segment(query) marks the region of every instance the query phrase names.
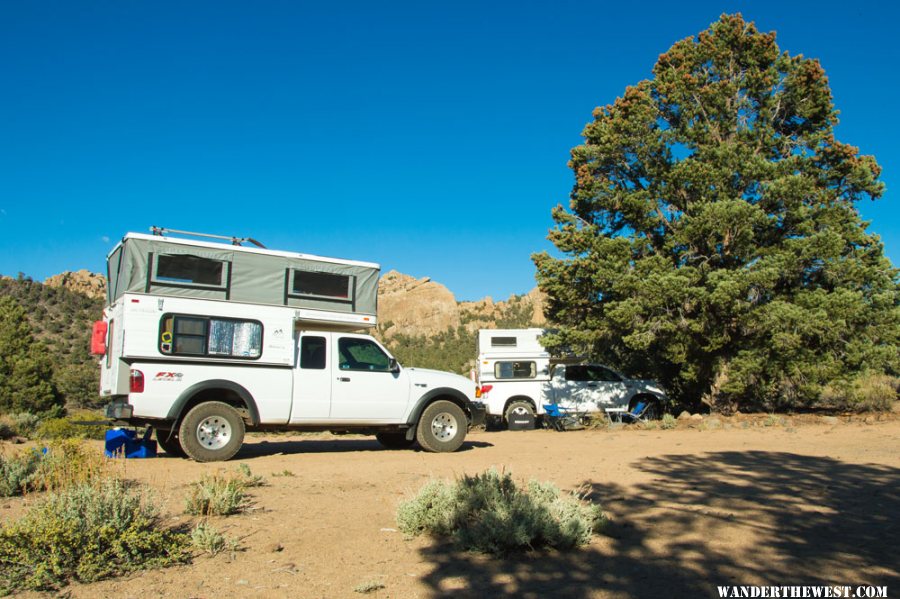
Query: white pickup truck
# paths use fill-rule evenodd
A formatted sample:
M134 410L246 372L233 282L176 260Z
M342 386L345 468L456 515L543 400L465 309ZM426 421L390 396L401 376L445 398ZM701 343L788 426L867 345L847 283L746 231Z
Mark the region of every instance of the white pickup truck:
M469 426L484 423L485 407L475 400L475 385L470 379L450 373L403 367L373 337L351 331L374 325L374 278L369 275L377 265L220 244L128 234L110 255L110 298L102 320L95 323L92 352L101 356L101 394L110 400L105 414L118 424L152 426L164 451L202 461L228 460L241 448L247 430L333 431L372 434L388 448L409 447L417 441L425 450L437 452L456 451L463 442Z
M487 406L487 419L489 424L520 428L533 427L536 419L545 413L544 405L553 404L580 412L612 412L630 410L639 402L646 402L647 408L644 414L645 418L657 418L668 399L664 390L654 381L630 379L610 368L597 364L574 364L556 363L540 342L543 329L526 329L479 330L479 352L476 371L479 384L476 395Z

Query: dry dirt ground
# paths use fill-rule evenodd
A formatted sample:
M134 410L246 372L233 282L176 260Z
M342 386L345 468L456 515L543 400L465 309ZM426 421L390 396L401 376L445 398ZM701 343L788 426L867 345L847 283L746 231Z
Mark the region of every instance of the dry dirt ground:
M201 464L171 457L126 461L126 475L157 489L174 524L188 522L182 511L187 485L203 474L246 464L268 484L252 490L256 509L247 514L213 519L214 526L241 540L242 551L210 557L198 556L191 564L62 590L68 597L360 597L357 587L384 585L368 595L381 598L478 597L652 598L716 596L716 585L885 584L891 597L900 594L900 531L895 520L900 507L900 420L894 418L873 423L830 421L747 423L732 420L714 429L638 430L633 427L584 431L472 432L457 454L432 454L417 450L385 451L371 438L322 435L251 437L236 459L225 464ZM431 477L450 478L491 468L510 470L516 478L549 480L566 490L584 487L609 515L611 523L584 549L568 553L536 552L500 559L455 551L451 546L423 538L407 540L396 530L395 507ZM3 501L0 519L22 512L22 499Z

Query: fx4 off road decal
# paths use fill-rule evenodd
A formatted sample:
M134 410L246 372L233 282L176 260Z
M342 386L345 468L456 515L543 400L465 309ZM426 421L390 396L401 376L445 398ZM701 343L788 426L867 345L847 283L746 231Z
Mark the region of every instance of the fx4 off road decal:
M170 372L158 372L153 378L154 382L155 381L181 382L183 375L182 373Z

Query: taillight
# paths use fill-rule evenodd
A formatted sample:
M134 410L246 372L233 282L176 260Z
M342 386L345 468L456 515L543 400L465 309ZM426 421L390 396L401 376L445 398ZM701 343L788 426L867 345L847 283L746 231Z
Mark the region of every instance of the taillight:
M484 385L476 388L476 398L481 398L488 394L492 390L492 385Z
M95 321L93 325L91 341L91 355L105 355L107 350L106 342L108 327L107 323L104 321Z
M144 376L142 372L135 369L130 369L130 393L142 393L144 390Z

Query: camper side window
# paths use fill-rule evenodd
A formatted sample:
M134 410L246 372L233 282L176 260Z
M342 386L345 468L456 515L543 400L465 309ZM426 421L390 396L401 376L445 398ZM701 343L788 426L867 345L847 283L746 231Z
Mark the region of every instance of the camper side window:
M160 352L167 355L185 355L249 359L257 359L261 356L262 334L263 330L261 322L219 318L168 314L163 316L160 327L159 346Z
M317 272L293 269L290 291L290 297L305 297L344 301L352 301L352 276L323 272Z
M536 364L532 361L497 361L494 367L494 374L497 379L527 379L536 377Z
M174 255L160 254L156 256L152 282L160 285L208 288L225 288L228 262L192 255Z

